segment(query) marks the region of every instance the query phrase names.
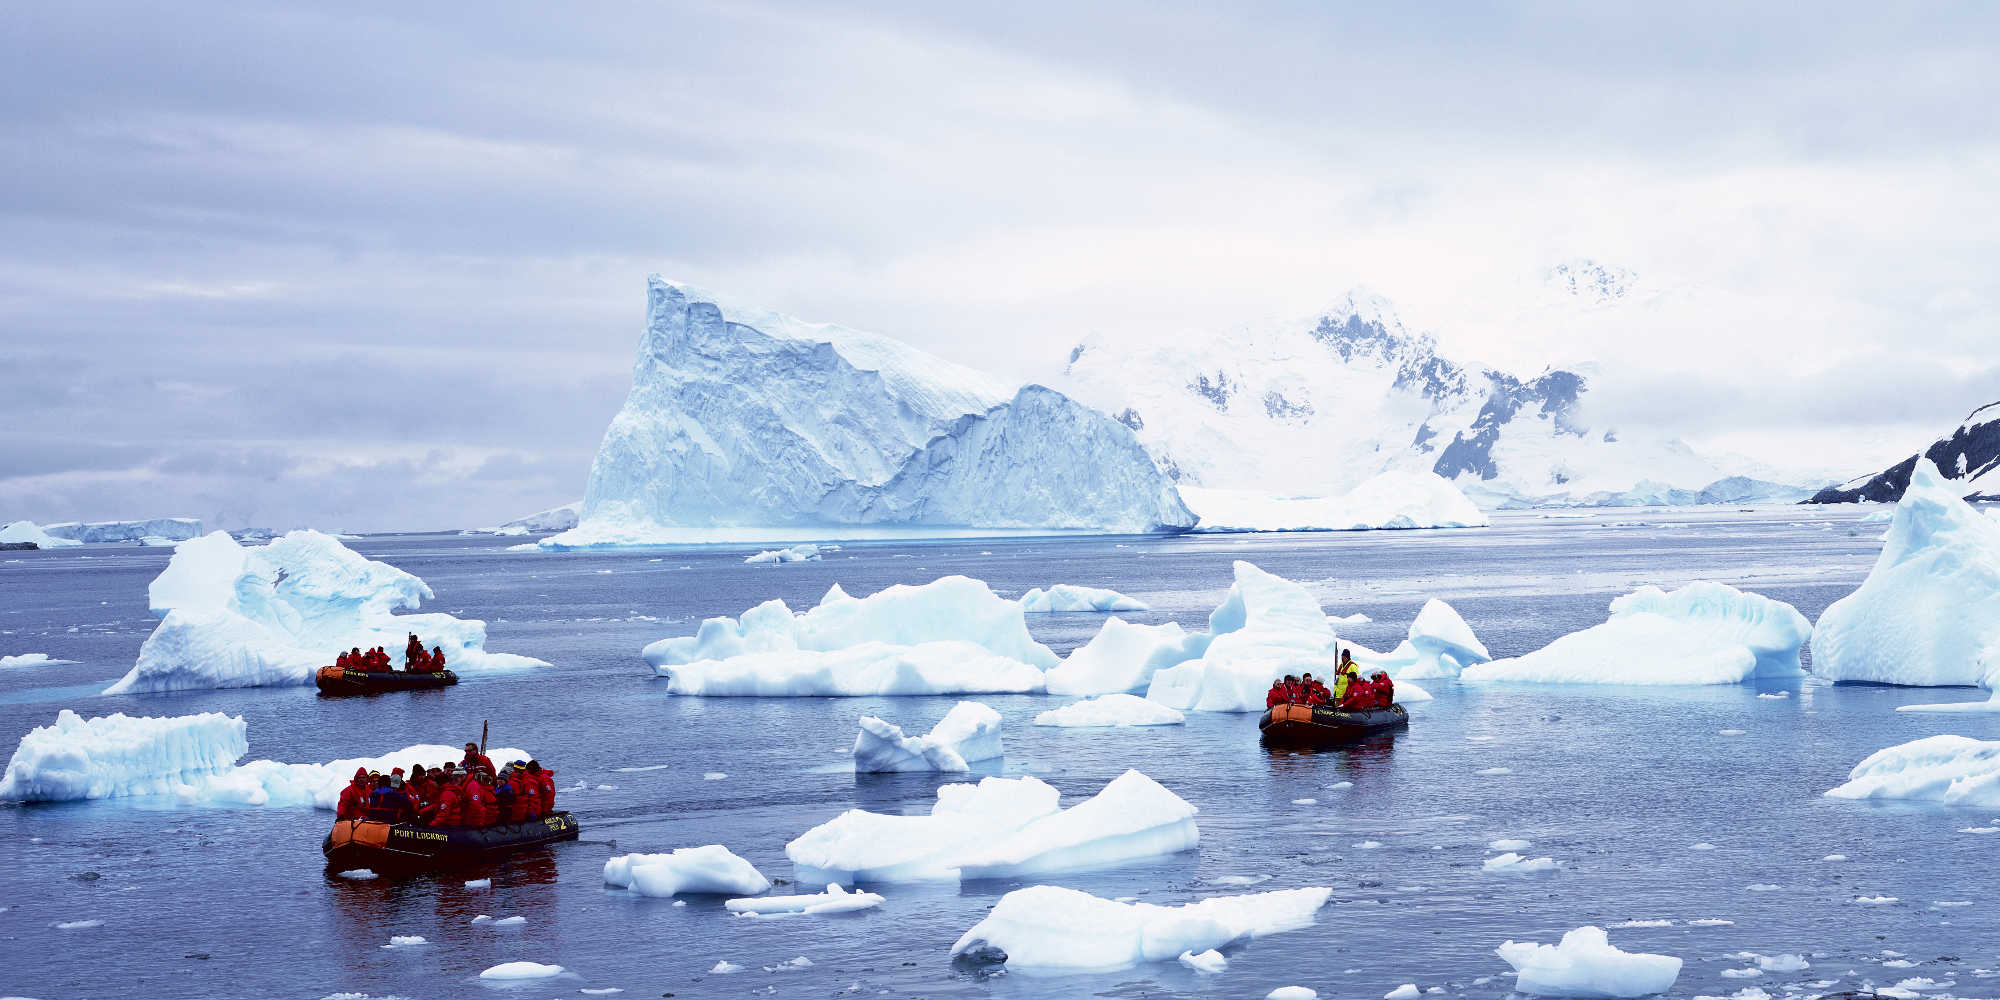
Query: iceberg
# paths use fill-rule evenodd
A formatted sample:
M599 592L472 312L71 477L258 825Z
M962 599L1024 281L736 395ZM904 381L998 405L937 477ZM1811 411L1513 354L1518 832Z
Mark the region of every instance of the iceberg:
M1183 713L1150 700L1130 694L1118 693L1096 697L1039 713L1033 721L1036 726L1073 728L1096 727L1138 727L1185 724L1185 717Z
M677 694L717 696L821 696L1025 692L1041 690L1044 670L1058 663L1054 653L1029 635L1020 603L999 597L981 581L950 575L923 586L896 585L865 598L853 598L836 586L810 611L794 614L780 601L768 601L744 613L740 619L713 618L703 622L695 636L664 639L648 645L642 654Z
M401 649L409 632L444 648L450 668L460 674L548 665L537 658L485 651L485 623L443 614L394 614L397 609L416 607L434 594L422 580L388 564L363 558L329 535L302 529L287 534L260 548L246 548L222 531L180 543L168 565L149 586L149 608L163 620L143 644L135 667L103 693L122 694L212 688L311 684L317 667L331 663L339 651L356 646Z
M848 892L837 884L829 884L823 893L753 898L733 898L725 901L724 907L729 911L748 916L819 915L852 912L877 907L885 900L881 895L868 892Z
M1234 562L1234 581L1224 601L1211 613L1208 633L1192 644L1194 658L1154 673L1146 697L1178 710L1251 712L1263 710L1265 696L1272 682L1285 675L1309 672L1331 678L1337 665L1335 631L1317 602L1303 586L1270 574L1245 561Z
M1121 693L1146 689L1159 669L1182 663L1206 648L1207 635L1191 635L1176 622L1153 625L1133 624L1115 616L1107 619L1094 637L1045 674L1045 688L1049 694L1079 696Z
M0 655L0 669L9 668L51 665L73 663L77 661L52 657L45 653L36 652L11 655Z
M1178 531L1195 520L1128 427L1051 389L1032 384L1018 389L885 337L727 303L713 294L654 276L648 281L648 314L628 398L608 428L591 469L579 525L541 543L551 548L656 544L798 534L797 527L1015 530Z
M1357 660L1365 666L1380 667L1397 681L1420 679L1458 677L1464 666L1491 661L1491 655L1453 607L1442 600L1429 599L1410 627L1407 639L1388 654L1377 654L1357 647Z
M562 975L565 971L564 966L526 961L513 961L489 967L480 973L479 979L490 981L511 982L545 979Z
M1180 486L1181 495L1199 519L1193 532L1326 531L1486 527L1490 519L1451 482L1433 473L1390 470L1370 478L1343 495L1327 497L1287 497L1258 491Z
M1495 952L1516 970L1516 992L1537 996L1592 998L1632 998L1661 993L1672 987L1684 963L1679 958L1653 954L1624 952L1611 945L1604 929L1587 925L1565 933L1559 946L1507 940Z
M1854 799L1897 799L1930 801L1952 806L2000 807L2000 741L1984 741L1956 735L1937 735L1886 748L1869 756L1851 770L1849 780L1825 793L1827 797Z
M155 539L170 543L189 539L200 536L202 523L198 518L166 517L134 521L67 522L48 525L43 530L52 537L82 543L140 542L148 544L158 544L146 540Z
M522 536L533 533L559 532L575 528L578 522L582 501L575 502L541 511L488 528L462 530L461 535L489 534L503 536Z
M60 547L80 545L80 541L52 536L33 522L21 520L9 523L0 528L0 545L15 546L29 545L45 550Z
M764 550L743 559L746 564L774 564L823 560L824 552L837 550L840 546L828 546L824 548L814 543L804 543L786 548L771 550Z
M615 855L604 864L603 879L607 885L629 889L648 897L669 897L684 893L701 894L758 895L767 891L772 885L756 868L721 845L676 849L669 853Z
M1084 612L1129 612L1151 610L1146 603L1112 590L1057 583L1046 590L1035 588L1027 592L1020 600L1024 613Z
M872 716L862 716L852 754L858 774L905 771L969 772L971 763L999 758L1003 753L1000 731L1000 713L979 702L961 701L927 734L921 737L905 737L899 727Z
M851 810L806 832L787 845L787 854L805 880L851 884L1012 877L1053 872L1099 870L1193 849L1199 840L1194 807L1138 771L1126 771L1096 795L1065 810L1058 810L1058 790L1034 778L987 778L976 784L943 785L928 816L890 815Z
M1798 652L1811 631L1809 622L1790 605L1715 582L1694 582L1669 593L1648 585L1612 601L1607 622L1561 637L1542 649L1522 656L1467 667L1459 674L1461 681L1659 685L1735 684L1755 678L1781 678L1802 676Z
M1331 889L1315 887L1211 898L1178 906L1115 902L1073 889L1038 884L1006 893L980 922L964 933L952 947L951 955L977 962L1003 962L1013 968L1059 971L1110 971L1149 962L1173 961L1184 953L1208 951L1230 943L1309 926L1331 895Z
M2000 522L1987 518L1960 498L1966 483L1947 480L1928 459L1916 460L1874 567L1858 589L1825 609L1812 633L1814 674L1830 681L1856 681L1908 685L1979 685L2000 690Z

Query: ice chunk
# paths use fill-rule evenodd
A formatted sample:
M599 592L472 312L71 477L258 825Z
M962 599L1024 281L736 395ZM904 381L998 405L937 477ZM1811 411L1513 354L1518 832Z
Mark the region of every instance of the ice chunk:
M1537 652L1466 668L1459 677L1467 682L1511 682L1677 685L1737 683L1754 678L1800 676L1799 650L1811 631L1808 621L1788 604L1713 582L1696 582L1669 593L1649 585L1612 601L1607 622L1561 637Z
M1020 600L1024 613L1085 612L1129 612L1151 610L1146 603L1112 590L1065 584L1055 584L1046 590L1035 588L1028 591Z
M1910 799L1929 800L1948 805L2000 807L2000 741L1983 741L1955 735L1934 735L1877 751L1852 768L1848 781L1825 793L1830 797L1857 799Z
M497 927L505 927L510 928L524 926L526 922L525 916L517 915L508 917L501 918L492 922L492 926Z
M248 752L247 729L244 719L215 713L159 718L134 718L119 714L85 720L72 710L62 709L53 725L37 727L23 736L0 781L0 801L59 801L139 795L170 795L233 770L236 760Z
M513 981L551 978L562 974L565 970L563 966L543 964L526 961L515 961L493 966L481 972L479 979L493 981Z
M607 429L592 467L579 526L543 542L550 547L651 544L799 534L802 525L824 526L821 537L872 526L1089 529L1134 532L1183 529L1195 523L1171 484L1128 427L1041 385L1014 387L880 336L724 302L713 294L654 276L648 280L648 315L629 396Z
M338 877L345 879L359 881L371 880L378 877L377 873L370 869L363 868L343 871L336 873Z
M1528 859L1517 853L1510 852L1484 860L1483 869L1491 873L1531 873L1551 871L1560 867L1561 863L1547 857Z
M1517 852L1529 849L1532 845L1531 841L1523 839L1498 839L1490 842L1487 846L1488 850Z
M883 901L882 895L866 892L847 892L838 883L828 885L823 893L753 898L733 898L725 902L725 908L733 912L752 915L794 914L817 915L851 912L879 906Z
M1225 971L1228 965L1227 958L1217 950L1209 949L1198 954L1192 951L1183 951L1178 958L1180 964L1199 973L1215 974Z
M1157 625L1134 624L1113 616L1105 621L1093 638L1045 674L1046 691L1060 695L1093 695L1129 692L1146 688L1158 670L1178 664L1198 654L1207 646L1207 635L1190 635L1179 623L1169 622Z
M1261 570L1247 561L1234 562L1234 581L1224 601L1210 614L1208 638L1197 658L1155 673L1146 697L1180 710L1260 712L1271 683L1284 675L1308 672L1331 678L1337 665L1335 634L1319 604L1304 587Z
M0 656L0 669L19 667L27 667L73 663L77 661L50 657L44 653L26 653L22 654Z
M1180 712L1145 698L1123 693L1104 695L1039 713L1034 720L1034 725L1049 727L1140 727L1185 724L1185 716Z
M1858 904L1865 905L1885 905L1894 903L1898 901L1898 897L1882 895L1875 895L1871 896L1856 896L1853 901Z
M1408 472L1391 470L1364 481L1346 494L1335 496L1290 496L1262 491L1180 486L1181 496L1198 517L1196 532L1297 531L1483 527L1489 523L1486 515L1449 481L1430 472Z
M676 693L696 695L809 696L1005 692L1036 691L1042 687L1042 671L1058 663L1054 653L1029 635L1019 603L1001 598L979 580L950 575L923 586L896 585L865 598L854 598L834 586L814 609L795 615L780 601L770 601L746 612L740 619L714 618L704 622L696 635L661 640L647 646L643 654Z
M9 523L0 528L0 544L30 544L44 550L60 547L75 546L83 543L72 539L54 537L33 522L21 520Z
M1001 732L1000 713L979 702L961 701L925 736L905 737L901 728L872 716L862 716L852 753L857 773L908 771L968 772L970 763L1002 757Z
M1089 799L1058 812L1058 791L1035 778L987 778L976 784L944 785L929 816L886 815L853 809L805 833L787 845L787 853L806 881L893 882L1012 876L1050 872L1101 869L1193 848L1199 843L1193 807L1136 770L1127 772Z
M388 944L384 948L399 948L419 946L427 943L426 939L419 935L392 935Z
M730 974L743 971L744 966L719 959L715 966L709 970L710 974L717 975Z
M1414 983L1406 983L1384 995L1383 1000L1416 1000L1422 993Z
M303 529L289 533L260 548L245 548L223 531L179 544L168 566L149 586L149 607L163 619L142 646L135 667L104 693L117 694L228 687L311 684L317 667L332 663L338 652L354 646L402 649L407 633L418 633L427 644L442 646L451 669L459 673L548 665L530 657L486 652L484 623L440 614L394 614L434 596L422 580L395 567L359 556L331 536Z
M163 517L135 521L69 522L48 525L43 530L55 539L92 543L138 542L144 544L170 544L200 536L202 522L197 518Z
M1663 992L1672 987L1682 966L1681 959L1662 955L1624 952L1611 945L1603 929L1587 925L1567 932L1558 946L1508 941L1495 950L1498 955L1516 970L1516 991L1530 995L1593 998L1618 998L1639 997Z
M1771 956L1760 956L1756 959L1759 968L1764 971L1778 973L1788 973L1801 971L1810 968L1810 963L1802 955L1788 953Z
M1814 674L1832 681L1863 681L1909 685L1979 685L2000 689L2000 523L1985 517L1960 498L1964 488L1944 478L1929 460L1919 457L1911 471L1909 485L1897 507L1878 560L1859 589L1826 608L1813 633Z
M681 893L749 895L761 894L770 888L771 883L749 863L719 844L676 849L670 853L619 855L606 862L603 875L606 884L635 891L648 897L670 897Z
M54 929L63 930L75 930L96 928L102 926L104 921L100 919L86 919L80 920L58 922L51 925ZM374 877L371 872L368 877Z
M1173 960L1184 952L1213 949L1229 943L1308 926L1331 895L1330 888L1305 888L1214 898L1177 906L1114 902L1074 889L1040 885L1007 892L986 916L952 945L951 954L1027 969L1066 970L1116 970L1144 962Z
M1292 985L1275 988L1266 994L1265 1000L1317 1000L1318 995L1317 991L1307 987Z
M489 877L482 879L464 881L464 887L468 889L487 889L492 887L492 881Z
M822 560L825 551L837 550L840 546L828 546L823 550L821 546L811 543L803 543L786 548L761 551L744 559L745 564L775 564Z
M1458 676L1464 666L1491 661L1491 655L1452 606L1442 600L1429 599L1409 628L1407 638L1388 654L1363 653L1357 649L1357 659L1364 661L1364 666L1380 667L1397 680Z

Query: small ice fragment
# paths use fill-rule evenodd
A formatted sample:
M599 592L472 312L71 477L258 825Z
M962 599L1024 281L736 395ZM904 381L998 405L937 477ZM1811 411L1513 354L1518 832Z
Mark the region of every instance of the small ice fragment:
M587 995L608 995L623 992L623 988L613 987L608 987L604 988L580 988L578 992Z
M710 974L718 975L735 973L743 971L744 966L730 962L726 960L719 960L714 967L709 970Z
M351 880L367 880L377 878L376 872L366 868L343 871L338 873L338 877Z
M716 781L725 779L729 776L723 772L705 772L703 775L703 780L708 781Z
M808 958L804 956L800 956L772 967L763 967L764 971L773 973L798 970L812 967L814 963Z
M1985 834L2000 833L2000 826L1977 826L1958 829L1958 832L1962 833L1979 834Z
M489 923L493 921L493 917L483 914L479 914L469 922L475 925L485 923Z
M677 899L671 905L675 907L685 907L687 904L686 900L681 900Z
M1221 885L1248 886L1258 884L1270 880L1273 876L1266 874L1257 875L1229 875L1217 876L1208 880L1212 883Z
M1906 959L1898 958L1883 961L1882 965L1886 968L1891 968L1902 969L1915 967L1917 963Z
M1226 957L1214 949L1209 949L1198 954L1191 951L1183 951L1178 958L1180 964L1201 973L1219 973L1225 970L1228 964Z
M104 925L100 918L60 922L50 925L56 929L63 930L74 930L94 928Z
M492 883L491 878L483 878L464 882L464 887L470 889L486 889L491 887Z
M1771 883L1754 883L1746 886L1746 890L1754 892L1764 892L1781 890L1783 886Z
M1946 901L1934 901L1932 905L1939 908L1946 908L1963 907L1972 905L1972 901L1962 901L1958 900Z
M1718 731L1719 735L1728 736L1736 736L1745 735L1748 731L1741 729L1735 729L1723 729Z
M1899 898L1891 896L1876 895L1874 896L1856 896L1853 901L1858 904L1867 905L1884 905L1897 902Z
M561 974L566 970L560 965L549 965L526 961L516 961L493 966L480 973L480 979L492 981L506 981L550 978Z
M525 925L526 921L525 917L520 915L516 915L492 921L495 927L516 927Z
M1703 851L1716 849L1714 844L1704 842L1691 845L1689 849L1694 850Z
M1532 847L1532 842L1525 839L1498 839L1488 842L1487 849L1497 851L1519 851L1526 850Z
M1761 969L1747 967L1738 969L1725 969L1721 971L1721 975L1728 978L1752 978L1761 977L1764 973Z
M1674 921L1667 919L1633 919L1609 925L1609 929L1669 927L1673 925Z
M1529 859L1517 853L1509 852L1484 860L1483 870L1496 873L1530 873L1550 871L1560 867L1561 863L1547 857Z
M388 943L384 948L394 948L411 947L426 944L426 940L423 936L415 935L393 935Z
M1314 990L1306 987L1293 985L1276 988L1266 994L1265 1000L1316 1000L1318 993Z
M1820 860L1828 862L1842 862L1848 860L1847 856L1843 854L1828 854Z
M1496 766L1483 769L1473 772L1477 775L1486 776L1493 776L1508 775L1513 773L1511 768L1500 766Z
M1411 982L1401 985L1383 996L1385 1000L1416 1000L1421 995L1417 986Z
M1309 797L1291 800L1293 805L1312 805L1317 804L1318 799Z
M1583 926L1566 933L1558 946L1507 940L1495 952L1516 970L1516 992L1541 996L1613 998L1638 997L1664 992L1672 986L1682 968L1682 959L1662 955L1624 952L1609 943L1607 934L1599 927Z
M1781 691L1773 693L1761 693L1756 696L1762 699L1782 699L1789 698L1791 692L1787 691Z
M613 768L612 771L620 773L636 773L667 769L673 766L672 764L654 764L656 765L633 766Z
M1371 840L1365 840L1351 845L1357 849L1376 849L1383 846L1382 842Z
M596 790L604 791L602 790L615 790L618 786L606 784L600 784L596 786Z
M1788 953L1772 956L1760 956L1757 960L1758 967L1766 972L1782 973L1797 972L1810 968L1810 963L1802 955Z
M1328 786L1328 790L1342 790L1354 787L1354 782L1344 780Z

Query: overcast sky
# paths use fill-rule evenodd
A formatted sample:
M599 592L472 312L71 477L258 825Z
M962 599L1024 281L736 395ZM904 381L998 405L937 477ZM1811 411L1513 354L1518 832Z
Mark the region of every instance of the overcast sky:
M13 4L0 31L0 225L0 521L194 514L228 527L441 528L489 523L579 497L599 435L623 398L652 270L802 316L891 334L955 360L1023 379L1050 378L1080 336L1195 337L1314 309L1361 285L1382 293L1451 355L1523 371L1586 360L1602 364L1600 417L1792 464L1874 463L1902 456L2000 393L2000 8L1990 4L1379 4L884 4L321 4ZM1549 309L1541 275L1579 257L1632 271L1637 306L1583 313Z

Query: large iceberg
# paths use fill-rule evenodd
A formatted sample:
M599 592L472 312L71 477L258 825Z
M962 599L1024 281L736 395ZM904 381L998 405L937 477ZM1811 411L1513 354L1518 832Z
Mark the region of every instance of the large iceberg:
M1146 697L1181 711L1261 711L1271 682L1285 675L1307 672L1331 678L1337 666L1336 634L1319 604L1303 586L1270 574L1247 562L1234 562L1234 581L1224 601L1210 614L1208 633L1196 643L1195 658L1154 673Z
M1812 634L1814 674L1826 679L1913 685L1982 685L2000 690L2000 522L1985 517L1960 498L1966 484L1947 480L1928 459L1915 462L1876 563L1858 590L1827 607Z
M861 717L853 754L857 773L875 773L904 771L969 772L971 763L999 758L1003 753L1000 731L1001 717L998 712L979 702L961 701L928 733L920 737L905 737L901 728L871 715Z
M1506 941L1495 952L1516 970L1516 992L1536 996L1591 998L1633 998L1665 992L1676 980L1683 964L1680 958L1654 954L1624 952L1609 943L1605 930L1587 925L1567 932L1559 945Z
M1178 906L1118 902L1073 889L1038 884L1004 894L988 915L959 938L950 953L977 962L1005 962L1010 968L1106 972L1147 962L1170 961L1185 953L1206 951L1238 941L1309 926L1331 895L1331 889L1314 887L1210 898Z
M1908 799L1932 801L1947 805L2000 808L2000 741L1983 741L1955 735L1935 735L1877 751L1851 769L1849 780L1825 793L1830 797L1856 799Z
M1185 529L1195 520L1128 427L1041 385L1018 389L877 335L724 303L716 296L654 275L648 281L648 317L627 401L608 428L592 467L579 526L543 542L551 548L733 539L796 533L799 526L1090 530L1136 532Z
M212 713L161 718L115 715L86 719L65 708L52 725L35 728L23 736L0 782L0 800L58 801L166 795L187 803L334 808L341 790L357 768L384 772L420 764L429 767L460 759L462 748L440 745L417 745L374 757L349 758L323 763L285 763L268 760L234 763L248 752L246 725L241 718ZM487 755L499 761L531 758L527 751L493 746Z
M835 585L815 608L794 615L781 601L768 601L735 618L711 618L693 636L664 639L646 646L644 656L675 693L716 696L807 696L1025 692L1041 690L1044 670L1058 663L1054 653L1029 635L1020 603L996 596L983 582L953 575L921 586L896 585L863 599L850 596Z
M1342 495L1322 497L1290 497L1249 490L1181 486L1181 494L1198 518L1196 532L1325 531L1486 527L1490 521L1453 483L1430 472L1391 471L1376 475Z
M1612 601L1607 622L1561 637L1534 653L1465 668L1459 675L1462 681L1666 685L1733 684L1756 678L1800 677L1799 651L1811 631L1809 622L1789 604L1713 582L1695 582L1669 593L1648 585Z
M634 853L611 857L604 865L603 880L607 885L630 889L644 896L668 897L684 893L703 894L754 895L767 891L772 883L752 865L719 844L677 849L667 853Z
M187 540L200 535L202 522L196 518L164 517L135 521L67 522L48 525L44 529L51 537L84 543L139 542L148 539L161 539L169 541Z
M530 657L485 651L485 623L436 613L396 615L396 609L414 608L435 595L422 580L395 567L360 556L327 534L299 529L260 547L245 547L222 531L180 543L167 567L149 586L149 608L163 619L142 646L134 668L105 691L106 695L189 689L311 684L315 670L349 647L401 649L408 632L444 649L450 668L459 673L548 665Z
M533 533L566 531L577 526L582 505L580 500L520 517L490 528L465 530L460 534L491 534L505 536L521 536Z
M1049 694L1077 696L1122 693L1146 688L1160 669L1182 663L1206 647L1207 634L1192 635L1176 622L1151 625L1130 623L1114 616L1106 620L1092 639L1076 649L1045 675L1046 689Z
M1091 798L1060 811L1058 790L1034 778L987 778L976 784L943 785L930 815L906 816L851 810L804 833L785 848L804 880L826 882L896 882L1018 876L1054 872L1104 869L1192 849L1199 844L1194 807L1138 771L1127 771Z
M0 545L10 545L14 546L31 545L44 550L53 548L80 545L80 541L53 536L33 522L24 520L10 522L0 529Z
M1438 599L1429 599L1409 628L1407 638L1388 654L1378 654L1357 647L1357 660L1365 667L1380 667L1397 681L1458 676L1464 666L1491 661L1490 653L1473 633L1470 627L1450 604Z

